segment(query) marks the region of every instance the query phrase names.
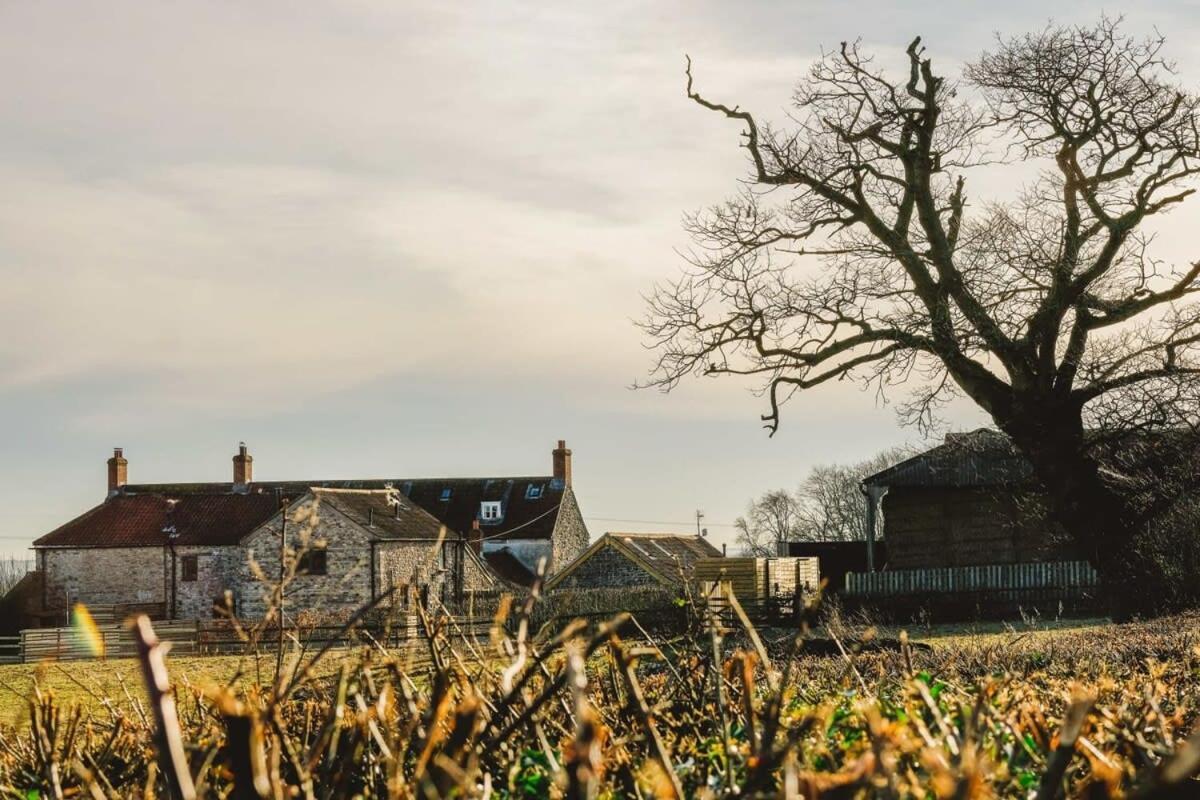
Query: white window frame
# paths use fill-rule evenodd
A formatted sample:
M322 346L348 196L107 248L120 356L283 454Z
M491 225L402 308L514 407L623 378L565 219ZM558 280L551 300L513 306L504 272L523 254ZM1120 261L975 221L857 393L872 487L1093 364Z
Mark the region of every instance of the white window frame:
M502 516L502 503L499 501L482 501L480 509L480 520L486 522L491 522L500 520Z

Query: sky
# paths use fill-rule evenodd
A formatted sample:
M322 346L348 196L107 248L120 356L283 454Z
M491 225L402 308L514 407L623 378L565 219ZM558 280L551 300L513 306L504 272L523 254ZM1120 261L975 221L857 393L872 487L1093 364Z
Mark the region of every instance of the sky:
M555 440L566 439L574 452L575 487L590 531L692 529L698 508L714 542L732 542L734 521L751 497L774 487L794 488L814 464L857 460L920 436L898 425L893 405L846 383L821 388L791 402L775 438L761 430L762 399L738 380L689 380L672 393L629 389L653 361L635 325L651 287L680 273L684 214L733 194L747 170L736 126L685 100L684 54L692 56L699 89L769 119L782 119L795 84L820 50L857 37L887 63L917 34L949 76L1003 34L1023 33L1050 22L1043 2L562 2L106 2L0 3L0 553L26 554L28 542L104 499L106 457L123 446L132 482L228 480L238 441L248 442L258 479L547 474ZM1130 31L1162 30L1187 85L1200 81L1200 5L1190 0L1154 0L1125 11ZM1053 4L1054 22L1092 23L1108 6L1067 0ZM954 428L982 425L978 412L963 405L948 412ZM1187 219L1164 233L1166 249L1183 252Z

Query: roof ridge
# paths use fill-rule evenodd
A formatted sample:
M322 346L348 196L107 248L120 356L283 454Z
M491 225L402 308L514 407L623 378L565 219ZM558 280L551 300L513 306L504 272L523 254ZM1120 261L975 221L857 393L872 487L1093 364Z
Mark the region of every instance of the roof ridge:
M451 477L369 477L351 478L258 480L250 482L249 486L307 485L313 487L327 488L324 484L346 484L370 482L389 483L422 482L465 482L539 480L554 481L553 475L535 474L522 474L520 475L506 475ZM232 487L237 484L227 481L160 481L162 482L126 483L121 489L150 489L158 487L181 487L185 486L206 487Z

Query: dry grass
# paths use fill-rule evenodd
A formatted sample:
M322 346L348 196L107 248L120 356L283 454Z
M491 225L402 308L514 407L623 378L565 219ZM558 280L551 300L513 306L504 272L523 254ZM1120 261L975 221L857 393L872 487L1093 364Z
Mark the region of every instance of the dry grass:
M235 657L170 661L185 748L182 767L201 795L348 797L889 797L1198 797L1192 776L1200 767L1200 748L1191 740L1200 676L1200 617L1184 616L1133 625L969 631L927 631L932 647L879 648L872 632L840 625L830 655L812 654L818 643L773 631L734 630L717 637L698 615L691 630L666 642L645 638L635 628L588 630L579 625L535 642L519 614L483 645L457 640L432 621L431 666L412 670L392 654L370 648L290 664L280 680L253 671ZM46 668L40 675L5 667L0 677L20 694L36 683L27 724L0 732L0 797L80 792L111 798L169 791L162 747L156 747L156 725L130 662ZM139 708L122 706L122 679Z

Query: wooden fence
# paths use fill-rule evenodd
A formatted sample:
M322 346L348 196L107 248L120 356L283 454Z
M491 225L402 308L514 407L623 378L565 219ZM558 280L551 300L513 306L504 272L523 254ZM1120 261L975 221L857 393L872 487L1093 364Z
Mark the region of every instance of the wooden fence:
M970 593L981 594L1061 593L1065 597L1081 596L1098 585L1098 577L1094 568L1085 560L920 569L893 570L865 573L846 573L846 594L853 597L886 597L910 595Z
M0 638L0 663L77 660L99 658L125 658L136 656L136 645L124 624L97 625L97 637L93 640L74 628L45 628L23 630L19 637ZM156 621L154 628L160 639L171 643L172 653L187 655L239 654L255 650L271 652L277 645L280 630L274 625L259 629L240 630L226 620L189 620L185 621ZM284 644L290 649L296 641L310 649L332 646L351 646L374 642L389 649L428 641L424 630L415 615L406 615L390 625L366 624L347 631L342 625L316 625L284 628ZM441 617L434 624L444 626L452 637L487 638L490 634L492 621L485 617Z
M19 660L24 662L74 660L102 657L109 658L123 658L136 656L136 645L128 629L122 624L97 625L94 639L75 628L43 628L22 630L19 639ZM172 651L178 654L190 654L195 652L197 625L195 621L160 621L155 623L155 630L161 640L171 642Z

